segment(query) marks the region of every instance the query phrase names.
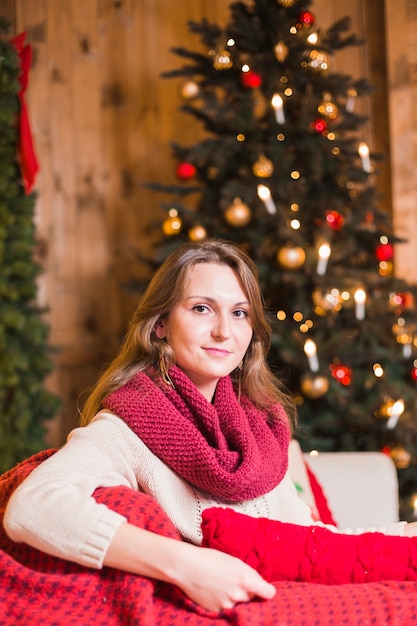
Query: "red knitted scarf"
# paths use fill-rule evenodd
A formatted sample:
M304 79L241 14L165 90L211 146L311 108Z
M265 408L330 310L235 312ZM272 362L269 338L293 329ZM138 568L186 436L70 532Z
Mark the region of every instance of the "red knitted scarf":
M189 483L213 496L232 502L251 499L269 492L279 484L287 469L288 460L289 428L286 413L280 405L275 405L267 411L258 408L244 396L238 401L230 377L221 378L218 383L213 404L206 399L189 379L176 365L168 371L176 389L171 388L159 378L154 380L144 373L138 373L125 385L106 397L103 402L103 407L112 411L122 418L139 438L165 463Z

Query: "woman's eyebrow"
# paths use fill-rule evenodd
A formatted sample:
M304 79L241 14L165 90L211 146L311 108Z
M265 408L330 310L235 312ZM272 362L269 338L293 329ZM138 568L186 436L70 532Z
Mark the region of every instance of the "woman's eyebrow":
M195 299L199 299L214 303L216 303L217 299L210 296L199 295L197 294L195 295L191 295L186 297L185 300ZM235 306L250 305L249 301L245 300L243 301L239 301L232 305Z

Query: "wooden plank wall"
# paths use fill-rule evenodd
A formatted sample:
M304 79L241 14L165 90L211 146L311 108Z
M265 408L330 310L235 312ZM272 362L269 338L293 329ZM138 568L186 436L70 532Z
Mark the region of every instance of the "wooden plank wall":
M178 62L169 50L174 45L194 43L187 29L186 21L204 16L215 21L223 20L227 5L221 1L187 0L181 2L146 0L16 0L16 31L26 31L34 53L28 97L32 126L41 168L38 180L37 229L45 272L39 282L39 301L50 308L51 344L59 350L55 357L55 371L48 384L63 398L63 410L51 429L51 443L59 443L77 421L77 404L82 401L83 393L115 352L139 296L126 291L125 284L129 278L143 275L144 268L138 261L139 255L149 252L151 242L145 231L147 224L158 216L160 197L141 186L144 181L173 179L173 169L167 144L179 127L183 141L193 140L193 124L182 124L178 110L178 83L160 80L160 73Z
M396 270L398 275L417 283L417 178L416 174L417 162L417 0L385 0L386 12L386 29L389 87L389 123L383 131L390 136L392 153L393 204L394 223L397 234L405 238L408 243L397 246L396 255Z
M139 255L151 251L152 238L145 230L152 220L162 218L160 203L164 197L143 188L141 183L152 180L174 181L169 145L171 139L186 143L196 140L201 129L179 112L178 81L160 79L161 72L182 64L169 48L180 45L195 49L199 43L186 27L187 20L204 18L225 24L228 14L228 2L219 0L0 0L0 11L11 18L16 32L26 31L34 53L28 96L31 121L41 168L37 184L38 196L36 215L40 257L45 269L39 283L39 302L50 309L47 320L51 328L51 344L57 348L54 372L47 384L63 399L63 409L51 427L50 445L59 445L77 421L77 402L102 368L113 355L139 296L124 289L124 283L130 278L143 276L143 267L138 260ZM321 28L350 11L353 31L366 38L367 45L338 58L334 69L358 76L373 74L384 78L372 61L369 50L381 45L385 30L369 27L366 0L352 0L347 8L344 0L316 0L312 7ZM366 130L366 141L378 143L378 134L371 124ZM372 7L380 7L384 0L373 0ZM363 105L372 113L371 100Z

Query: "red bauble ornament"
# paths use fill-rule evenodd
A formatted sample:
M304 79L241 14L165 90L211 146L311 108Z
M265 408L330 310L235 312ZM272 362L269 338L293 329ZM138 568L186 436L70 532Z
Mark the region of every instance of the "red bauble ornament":
M195 165L189 162L182 162L177 165L176 170L176 174L179 179L184 180L188 180L194 177L197 171Z
M414 367L411 371L411 378L415 381L417 381L417 367Z
M315 24L315 18L314 16L311 12L307 11L301 11L299 15L298 20L301 25L309 27Z
M249 88L257 88L261 86L262 82L262 76L253 70L249 70L249 71L241 73L240 79L243 86Z
M336 211L327 211L326 214L326 222L328 226L332 229L336 231L340 230L343 226L344 222L345 221L343 216Z
M350 385L352 377L352 371L350 367L338 364L331 364L330 367L331 375L340 383L345 386Z
M398 292L390 294L390 302L393 306L402 308L403 309L408 309L413 308L414 304L414 300L413 296L411 292Z
M391 244L387 243L388 244L381 244L376 248L375 253L378 260L379 261L388 261L392 259L394 251L393 247Z
M310 123L310 127L314 129L317 133L323 134L327 129L327 123L324 119L319 118Z

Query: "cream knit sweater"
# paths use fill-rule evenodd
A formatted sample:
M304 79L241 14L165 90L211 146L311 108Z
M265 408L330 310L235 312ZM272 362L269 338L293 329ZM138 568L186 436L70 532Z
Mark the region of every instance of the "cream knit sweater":
M261 517L303 525L313 524L309 508L300 499L288 473L277 487L267 494L253 500L232 504L213 498L191 486L154 455L118 416L102 410L87 427L78 428L70 433L67 443L60 450L34 470L15 492L9 502L4 519L5 530L14 541L27 543L45 552L90 567L101 568L105 554L116 530L126 520L123 516L96 502L92 495L97 487L124 485L153 495L169 516L185 540L198 544L201 540L201 512L206 508L214 506L226 506L255 517ZM402 535L404 522L376 529L387 534ZM365 529L348 530L342 532L361 532Z

